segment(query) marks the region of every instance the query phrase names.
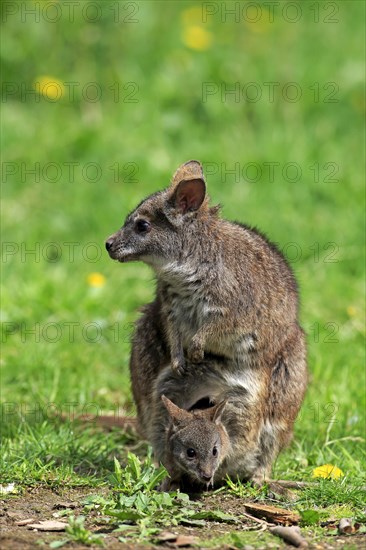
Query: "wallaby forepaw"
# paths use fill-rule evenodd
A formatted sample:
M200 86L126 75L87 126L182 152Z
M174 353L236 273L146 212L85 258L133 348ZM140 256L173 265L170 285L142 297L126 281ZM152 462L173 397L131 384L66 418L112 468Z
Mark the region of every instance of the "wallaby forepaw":
M170 478L165 478L160 484L158 487L158 491L161 492L169 492L170 486Z
M187 351L187 355L190 362L195 363L200 363L203 361L204 357L204 350L201 346L197 345L192 345Z
M262 488L263 486L271 480L265 471L259 470L252 477L251 482L254 487L258 489Z
M183 375L186 371L186 363L184 357L180 358L176 358L172 360L171 365L173 371L178 373L179 374Z
M171 478L167 477L162 482L158 488L158 491L163 492L170 492L177 491L180 487L180 482L171 480Z

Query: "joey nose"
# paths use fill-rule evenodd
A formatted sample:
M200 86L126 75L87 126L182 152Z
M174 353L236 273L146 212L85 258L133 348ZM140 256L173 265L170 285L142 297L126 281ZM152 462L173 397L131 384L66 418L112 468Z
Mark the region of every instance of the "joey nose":
M204 481L209 482L211 480L212 476L211 474L203 473L201 473L201 477Z
M106 250L109 252L111 250L114 240L113 238L109 238L105 243Z

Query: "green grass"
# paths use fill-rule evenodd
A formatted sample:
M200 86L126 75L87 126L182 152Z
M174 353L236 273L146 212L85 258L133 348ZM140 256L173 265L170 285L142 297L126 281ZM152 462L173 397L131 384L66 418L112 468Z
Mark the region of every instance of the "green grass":
M70 428L54 421L53 412L69 413L131 410L128 366L131 325L138 315L138 308L151 299L155 290L151 271L141 264L121 265L111 262L103 248L104 239L121 225L127 212L150 193L167 185L176 166L192 157L203 161L213 203L222 202L224 216L258 226L287 253L301 286L301 320L308 336L310 384L291 447L280 456L273 471L277 478L310 479L314 467L327 463L335 464L347 475L343 483L323 485L328 489L304 493L304 507L348 505L355 511L362 509L357 491L366 470L365 448L364 259L364 203L362 149L364 105L362 39L363 3L358 1L336 2L338 23L325 23L326 5L320 1L320 21L316 23L308 2L302 2L302 18L296 23L288 23L279 11L271 24L265 14L258 24L213 16L206 25L197 20L197 12L186 12L195 2L138 2L137 23L113 22L115 2L100 2L102 17L93 24L76 9L73 23L64 13L56 24L30 16L22 23L21 13L8 17L2 33L3 82L15 86L15 92L4 94L2 106L3 199L2 212L2 409L2 482L16 481L20 493L29 485L104 485L112 469L114 456L125 463L128 438L122 434ZM44 97L23 93L44 75L65 82L78 81L74 99L67 96L53 102ZM220 93L202 98L203 83L215 84L220 92L224 82L228 88L254 82L263 95L257 102L237 101L232 95L222 102ZM206 50L191 49L182 38L185 27L198 23L213 39ZM287 101L281 92L293 81L303 93L298 102ZM85 85L96 81L103 95L94 103L85 98ZM105 286L93 289L86 278L96 271L105 277ZM266 82L278 82L273 102L268 100ZM301 173L297 182L285 168L292 162ZM270 176L268 163L276 163L273 180ZM95 182L92 166L94 162L100 171ZM253 164L262 176L256 182L253 173ZM70 177L69 164L75 162L74 177ZM333 89L336 102L327 102ZM236 167L241 177L228 172ZM113 97L118 84L120 96Z

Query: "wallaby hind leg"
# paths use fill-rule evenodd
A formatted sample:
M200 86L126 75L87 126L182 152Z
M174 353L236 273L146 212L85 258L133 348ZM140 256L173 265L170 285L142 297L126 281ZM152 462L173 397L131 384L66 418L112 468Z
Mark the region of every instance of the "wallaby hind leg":
M146 305L143 309L143 316L137 321L133 338L130 362L130 368L132 391L137 408L138 423L140 431L144 436L148 438L147 427L152 407L154 384L159 375L159 373L169 361L169 353L159 323L159 309L156 301Z
M270 478L272 465L279 453L292 439L294 423L303 401L307 384L307 373L306 348L304 334L301 328L296 326L277 357L274 366L271 371L267 403L264 418L264 423L260 434L258 450L258 466L252 478L257 482Z

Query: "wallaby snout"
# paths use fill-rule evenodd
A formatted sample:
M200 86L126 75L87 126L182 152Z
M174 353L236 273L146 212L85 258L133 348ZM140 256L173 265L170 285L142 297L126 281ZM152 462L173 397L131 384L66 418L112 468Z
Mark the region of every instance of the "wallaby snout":
M110 235L105 242L105 246L110 258L115 260L119 259L120 240L118 237L118 233L113 233L115 234Z
M106 239L105 246L107 251L111 259L124 263L124 262L135 261L139 259L141 254L141 246L130 228L123 227Z
M200 478L205 482L210 482L213 476L213 472L200 471L199 474Z
M106 240L105 245L107 251L108 251L109 253L112 248L114 241L114 237L112 237L114 236L110 237Z

